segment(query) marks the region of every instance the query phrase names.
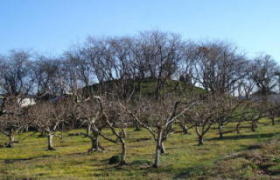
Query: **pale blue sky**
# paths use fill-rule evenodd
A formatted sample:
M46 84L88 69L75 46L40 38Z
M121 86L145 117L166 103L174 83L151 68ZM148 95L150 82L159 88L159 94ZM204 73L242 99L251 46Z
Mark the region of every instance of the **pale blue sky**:
M70 47L73 44L83 42L88 35L100 37L107 36L132 35L140 31L151 30L156 30L169 31L182 34L184 39L192 39L196 40L209 39L223 39L234 43L243 49L251 56L261 52L267 52L280 62L280 0L0 0L0 54L5 54L11 49L19 49L32 50L51 55L59 54Z

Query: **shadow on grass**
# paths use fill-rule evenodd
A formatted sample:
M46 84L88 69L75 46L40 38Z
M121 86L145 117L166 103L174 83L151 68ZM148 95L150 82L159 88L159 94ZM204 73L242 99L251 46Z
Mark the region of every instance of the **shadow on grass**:
M27 161L41 158L48 158L52 156L50 155L44 155L37 157L23 158L9 158L11 159L8 158L4 159L0 159L1 160L5 161L3 162L7 164L23 161Z
M242 148L248 150L252 150L261 149L262 147L262 146L258 144L253 144L255 145L241 145Z
M27 161L35 159L36 158L17 158L15 159L4 159L4 163L8 164L17 162L22 161Z
M270 138L277 135L280 135L280 133L260 133L262 134L258 134L242 135L237 135L225 136L222 138L217 137L208 139L209 141L218 140L234 140L249 139L255 139Z
M275 176L276 174L277 176L280 175L280 170L275 170L277 171L271 171L270 174L271 175Z

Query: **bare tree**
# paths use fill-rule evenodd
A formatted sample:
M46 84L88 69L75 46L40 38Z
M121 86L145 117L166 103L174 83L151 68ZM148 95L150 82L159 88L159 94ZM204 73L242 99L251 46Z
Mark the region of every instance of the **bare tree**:
M113 139L101 133L100 134L103 138L109 141L117 144L120 143L121 145L121 158L119 164L121 166L126 164L126 156L127 152L126 137L127 139L126 131L129 121L128 117L121 111L118 101L114 100L110 100L105 97L95 96L95 98L98 102L99 106L100 106L101 118L100 120L104 121L109 129L110 129L112 133L116 138L117 139Z
M71 111L72 103L66 99L62 99L60 100L59 101L55 103L47 101L38 103L36 106L32 106L29 110L29 118L30 118L32 122L32 126L37 128L39 131L43 131L47 133L48 141L48 150L55 150L53 140L56 135L56 132L61 124L66 121L69 116L69 111Z
M152 78L152 79L156 80L156 85L154 95L157 100L160 96L160 90L164 87L166 80L170 79L174 75L178 68L179 62L182 58L183 54L183 43L179 35L170 33L165 33L157 31L146 32L140 33L139 39L140 43L139 44L142 55L143 60L146 64L145 66L148 71L147 72L148 77Z
M93 71L90 65L90 62L86 56L85 53L81 47L77 47L77 48L69 50L64 54L65 62L64 62L68 72L69 72L68 76L73 80L75 80L75 84L76 88L85 87L89 86L92 82L93 75Z
M9 140L7 144L7 147L13 147L13 145L15 141L15 136L19 133L27 129L28 128L30 123L28 118L26 118L26 109L21 107L19 101L18 103L19 97L17 96L6 96L4 100L3 105L1 109L0 120L0 131L1 133L9 138Z
M243 55L237 51L237 48L223 42L213 42L215 43L202 44L198 46L196 52L197 56L195 66L195 77L198 82L208 91L221 94L229 93L233 94L238 87L237 83L239 80L244 78L247 74L246 66L247 62Z
M32 69L32 79L34 80L33 87L34 85L34 90L32 94L36 95L36 99L41 100L49 100L56 97L69 93L69 86L68 79L70 76L69 72L69 68L65 65L65 61L61 58L52 58L41 56L39 56L37 61L32 62L32 65L30 69Z
M172 131L172 127L175 121L181 116L192 106L194 102L182 102L177 100L173 97L169 97L164 100L160 101L151 101L142 99L136 107L132 105L133 106L126 106L122 104L122 106L126 113L127 113L144 128L148 130L148 131L152 136L155 142L155 154L154 167L159 167L160 163L160 154L165 153L164 140L165 142Z
M243 108L246 102L247 101L244 101L235 97L227 96L220 96L216 101L216 103L218 103L216 108L218 108L216 112L216 120L215 120L218 126L218 130L219 138L221 139L223 138L224 130L223 131L224 126L228 124L228 123L235 122L236 118L239 114L241 110L239 109Z
M268 118L271 119L271 124L274 125L275 125L275 120L277 117L278 115L279 117L279 104L273 103L274 104L270 104L267 110Z
M189 85L191 85L187 87L196 86L198 81L197 82L196 71L196 66L198 54L197 49L197 44L194 44L196 43L189 41L191 42L188 42L184 43L184 45L182 49L183 53L182 56L182 60L180 61L180 65L178 73L179 73L179 80L185 82Z
M87 59L96 79L103 89L99 89L100 92L109 91L105 83L104 85L104 82L113 80L115 79L112 70L114 66L114 62L112 59L112 53L108 44L108 41L104 40L98 40L92 37L89 37L84 48L82 50L83 56Z
M82 52L88 60L92 70L93 70L97 79L99 83L98 90L100 95L103 91L110 92L117 92L123 98L127 98L131 92L135 87L134 83L131 81L136 75L136 70L134 64L134 55L131 47L133 46L133 39L128 37L118 38L113 38L107 39L103 41L95 39L91 37Z
M261 96L266 96L272 93L273 93L273 89L275 88L277 84L277 80L276 73L278 72L279 68L277 65L277 63L268 55L264 55L260 56L255 59L252 71L253 71L251 78L253 79L258 89L258 94L263 95Z
M218 128L220 137L222 138L223 136L223 131L222 129L225 124L231 121L231 117L233 116L233 112L239 107L239 103L233 98L235 97L230 97L226 95L207 93L209 94L204 94L199 98L199 102L185 113L185 117L188 121L191 124L195 127L195 131L197 135L198 139L198 145L203 145L204 143L204 137L209 131L212 126L216 123L218 124Z
M15 96L22 94L27 94L31 91L32 85L32 81L30 70L29 68L30 64L29 58L30 60L30 55L28 52L22 51L16 51L14 50L10 52L9 56L3 58L2 62L0 64L0 83L1 91L6 94L10 95Z
M78 103L77 103L75 108L76 112L76 116L79 121L81 121L82 125L87 127L87 133L81 133L85 136L88 137L91 141L91 148L87 151L89 152L102 151L105 149L101 146L100 141L100 134L105 127L107 127L106 121L105 123L103 119L104 118L103 113L103 109L99 109L99 106L97 101L93 98L88 98Z

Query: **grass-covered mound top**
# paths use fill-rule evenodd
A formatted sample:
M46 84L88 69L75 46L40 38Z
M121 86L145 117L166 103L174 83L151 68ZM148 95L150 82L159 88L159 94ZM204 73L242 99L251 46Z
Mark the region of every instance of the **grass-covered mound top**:
M102 93L106 92L109 93L112 91L117 89L117 90L121 91L124 89L128 94L132 92L137 96L141 95L142 96L151 97L149 96L154 96L158 85L158 80L149 78L147 78L143 80L127 80L124 85L122 82L118 80L108 81L102 83L94 84L90 86L83 88L83 92L86 94L91 93L102 92ZM205 90L199 87L194 86L182 81L168 79L160 87L160 94L175 93L175 94L183 96L187 96L191 94L200 94L204 92L205 92Z

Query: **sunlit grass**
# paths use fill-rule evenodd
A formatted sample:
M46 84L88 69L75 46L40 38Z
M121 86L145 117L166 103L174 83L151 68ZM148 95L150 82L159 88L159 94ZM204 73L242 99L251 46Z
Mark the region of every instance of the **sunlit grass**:
M80 132L85 130L75 130L63 133L63 138L56 137L55 142L56 151L47 151L47 139L43 137L38 137L39 134L30 132L18 136L19 143L13 148L0 148L0 178L21 178L82 179L90 179L94 178L99 179L148 179L159 178L163 179L178 178L195 178L202 175L207 177L207 171L214 167L216 163L225 157L245 150L252 145L260 143L270 139L280 134L280 124L271 126L269 121L264 120L260 123L265 123L270 125L260 125L256 132L251 132L250 129L241 129L241 134L237 134L233 132L226 134L223 140L216 139L218 138L217 130L213 129L206 136L205 145L201 146L197 146L195 132L191 129L190 134L186 135L179 133L172 134L166 143L167 154L161 156L161 165L160 169L148 168L153 161L154 147L154 143L152 139L144 129L140 131L128 130L128 152L127 159L129 164L121 168L108 164L108 159L114 155L118 154L121 147L104 140L100 141L107 151L99 152L88 154L87 151L90 146L90 142L87 138L80 136L69 136L69 133ZM243 159L235 159L230 162L238 166L247 162ZM253 175L251 169L240 171L247 177ZM0 135L0 144L4 143L7 139ZM226 129L232 129L235 124L229 124ZM277 165L270 168L280 168ZM276 161L280 157L275 157Z

